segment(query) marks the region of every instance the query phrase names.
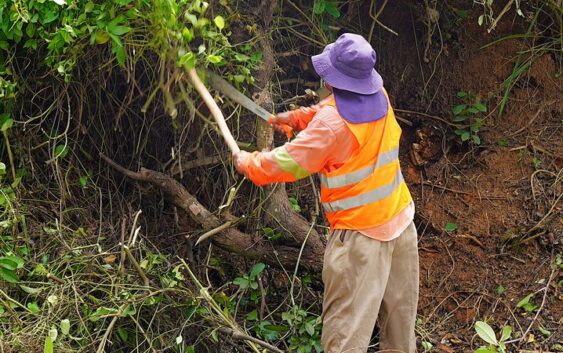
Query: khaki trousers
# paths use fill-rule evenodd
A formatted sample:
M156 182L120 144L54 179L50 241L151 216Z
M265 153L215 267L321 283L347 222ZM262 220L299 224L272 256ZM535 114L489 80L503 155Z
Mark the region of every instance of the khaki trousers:
M380 335L379 352L416 353L415 329L418 295L419 272L417 238L416 228L412 222L397 239L386 242L377 241L353 230L336 230L330 235L324 257L324 264L322 276L324 284L323 320L322 343L325 353L366 353L369 346L376 320L379 319Z

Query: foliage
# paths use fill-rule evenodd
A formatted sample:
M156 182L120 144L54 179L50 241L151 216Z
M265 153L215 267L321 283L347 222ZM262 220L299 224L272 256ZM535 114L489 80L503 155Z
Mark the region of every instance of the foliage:
M313 349L318 353L323 351L320 340L321 324L321 320L319 316L310 315L307 311L295 305L289 311L282 313L282 319L290 325L292 334L289 341L290 345L290 350L294 350L300 353L309 353L313 351Z
M498 340L493 329L486 322L480 321L475 322L475 330L478 336L484 341L490 345L486 346L482 346L474 352L477 353L503 353L507 352L506 347L506 341L511 338L512 332L512 326L504 326L501 331L499 340Z
M457 97L464 102L453 107L452 111L454 115L452 121L458 123L465 123L466 125L458 128L454 131L460 138L464 142L470 140L477 145L481 144L481 140L478 134L484 122L482 115L487 112L487 106L484 104L479 96L463 91L457 92Z

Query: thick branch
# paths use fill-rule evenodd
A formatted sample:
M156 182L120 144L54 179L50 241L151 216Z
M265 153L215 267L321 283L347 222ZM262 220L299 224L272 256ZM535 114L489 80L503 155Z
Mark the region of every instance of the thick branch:
M207 231L221 226L224 222L208 210L176 180L159 172L143 168L138 172L131 171L121 166L103 154L100 154L101 158L118 171L134 180L148 182L158 187L169 197L171 202L186 213L192 220L200 225ZM299 257L299 248L283 245L274 247L269 243L260 241L254 242L251 236L235 228L227 228L219 235L213 237L213 243L223 249L246 257L250 259L262 261L276 267L281 266L291 268L295 266ZM317 251L306 251L301 255L300 263L303 268L317 272L322 269L322 251L320 255Z

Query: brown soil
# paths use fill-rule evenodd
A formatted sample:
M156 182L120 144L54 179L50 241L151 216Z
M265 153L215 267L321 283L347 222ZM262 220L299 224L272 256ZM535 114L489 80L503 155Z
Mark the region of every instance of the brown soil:
M479 95L488 101L489 112L480 133L481 146L462 144L443 121L411 113L398 114L414 122L414 128L405 127L402 164L416 203L421 252L421 289L419 313L422 320L420 335L440 351L449 352L471 351L483 343L472 328L476 320L487 320L496 330L507 324L522 332L531 324L533 315L516 308L516 304L528 294L541 290L551 278L548 295L535 323L526 338L531 343L519 345L528 349L553 349L553 343L563 340L562 322L563 306L557 282L557 273L552 273L550 264L561 250L563 227L561 215L562 202L556 203L562 191L560 180L563 152L561 116L561 77L554 57L546 54L536 59L528 72L519 79L511 93L505 113L500 118L498 112L502 91L499 87L511 73L519 51L530 48L523 40L505 40L484 49L479 48L498 38L517 31L508 20L500 25L496 33L490 35L478 25L475 12L464 23L463 28L449 28L450 33L458 41L445 41L442 45L437 34L432 39L430 64L419 63L416 55L398 55L393 48L401 51L415 40L409 14L398 6L388 11L382 21L401 33L398 39L381 32L381 48L394 51L380 64L397 108L429 114L448 121L452 118L451 108L457 103L455 93L461 90ZM447 223L455 223L460 228L450 233L443 230ZM421 64L426 79L434 72L431 81L422 81L418 69ZM536 305L541 305L543 292L539 291L532 300ZM539 325L552 333L548 339L538 331ZM550 218L534 228L552 208ZM499 286L506 288L503 294L496 293ZM384 46L387 41L394 41L393 46Z

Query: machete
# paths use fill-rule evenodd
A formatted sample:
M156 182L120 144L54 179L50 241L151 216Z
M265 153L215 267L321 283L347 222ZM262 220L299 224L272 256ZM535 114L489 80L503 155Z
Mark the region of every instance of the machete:
M211 86L224 94L232 100L258 116L269 123L270 119L275 117L274 115L257 104L238 90L225 80L213 72L208 72L208 81ZM289 140L293 135L293 131L292 127L286 124L280 124L276 124L284 131Z

